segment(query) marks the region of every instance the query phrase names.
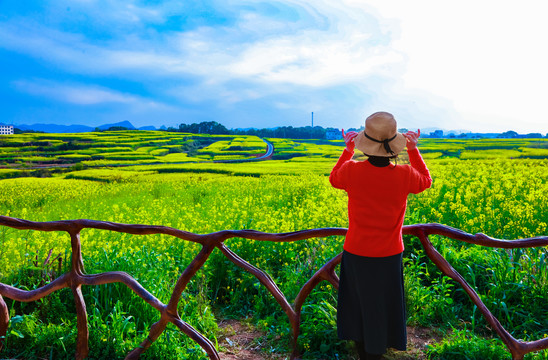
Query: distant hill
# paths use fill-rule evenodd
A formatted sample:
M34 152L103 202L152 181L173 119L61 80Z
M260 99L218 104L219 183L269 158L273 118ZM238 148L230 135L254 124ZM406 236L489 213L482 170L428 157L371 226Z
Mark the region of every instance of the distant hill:
M452 130L447 130L440 128L434 127L430 127L432 128L421 128L421 134L424 135L429 135L429 134L440 130L444 132L444 134L448 135L452 134L455 135L459 135L464 133L468 133L469 131L464 129Z
M136 129L128 120L120 122L111 124L106 124L98 126L99 129L102 130L106 130L112 127L124 127L131 130L136 130Z
M130 122L126 120L121 122L109 124L105 124L95 127L74 124L70 125L46 124L41 124L39 123L30 125L24 124L14 125L14 127L20 129L24 131L29 130L39 131L47 133L71 133L92 132L97 128L101 130L106 130L112 127L123 127L132 130L138 130ZM155 126L146 126L138 128L140 130L156 130Z
M15 128L25 131L37 131L47 133L71 133L92 132L98 129L102 131L112 128L124 128L132 130L162 130L195 133L215 134L254 135L261 137L288 138L295 139L322 138L326 138L326 131L340 131L337 129L329 128L325 129L319 125L313 128L309 126L295 128L291 126L287 126L268 128L244 128L228 129L221 124L214 122L207 122L188 124L180 124L178 128L167 127L163 125L159 128L152 126L144 126L137 128L129 121L125 120L120 122L100 125L95 127L83 125L34 124L30 125L22 124L14 125ZM456 130L447 130L436 127L421 128L421 135L425 138L461 138L465 139L482 138L541 138L548 137L548 134L544 135L539 133L519 134L514 131L507 131L503 133L492 132L488 133L477 133L462 129ZM217 128L223 131L213 131L213 128ZM398 129L401 131L407 131L407 129ZM359 131L363 129L353 129ZM0 125L4 125L0 121Z
M22 124L18 125L14 125L14 127L23 130L23 131L28 130L39 131L49 133L70 133L89 132L94 130L94 128L88 126L82 125L68 125L46 124L33 124L31 125Z
M138 130L150 130L152 131L157 130L156 127L152 126L142 126L144 127L139 127Z

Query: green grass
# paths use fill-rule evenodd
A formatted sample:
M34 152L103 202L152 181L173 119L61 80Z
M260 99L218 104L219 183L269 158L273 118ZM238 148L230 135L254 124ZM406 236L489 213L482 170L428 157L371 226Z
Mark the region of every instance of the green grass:
M207 233L227 229L254 229L267 232L283 232L322 227L347 227L345 193L330 187L327 177L343 147L342 142L271 140L285 159L248 163L193 163L201 148L220 142L213 156L225 156L231 146L252 147L259 143L249 138L203 137L186 134L169 135L168 142L182 142L168 145L160 132L118 132L110 134L27 136L19 142L105 141L120 144L116 139L125 139L136 156L151 156L185 164L162 164L90 169L83 167L62 173L51 172L49 178L6 178L22 174L32 176L29 170L0 169L0 214L36 221L47 221L84 218L124 223L165 225L196 233ZM438 222L472 233L482 232L498 238L515 239L547 234L547 159L506 157L513 152L542 154L544 142L520 140L504 141L446 141L426 139L420 145L435 182L430 190L409 197L406 224ZM431 240L447 260L476 288L482 299L514 336L530 340L545 337L548 332L548 279L545 248L509 251L482 248L435 236ZM428 349L429 359L499 359L509 357L500 341L493 343L491 330L459 286L443 276L427 258L416 238L406 237L405 268L409 325L441 328L448 336ZM289 352L289 322L273 298L257 280L225 259L215 250L183 295L179 310L184 319L215 341L217 334L216 320L222 317L248 318L267 334L263 342L278 352ZM175 281L199 250L197 245L167 236L140 236L88 229L81 234L86 272L126 271L162 301L167 302ZM75 346L75 312L71 292L66 289L35 303L18 303L7 300L12 317L7 339L8 347L0 356L30 358L73 358ZM121 358L144 339L151 324L158 320L158 313L122 285L83 287L90 324L90 358ZM302 285L323 264L343 249L341 236L282 244L235 239L227 240L226 245L254 265L267 271L291 302ZM0 231L0 282L29 289L39 286L45 274L56 272L57 263L34 266L36 255L42 263L50 249L61 255L63 273L70 255L70 239L65 233L25 231L2 227ZM324 281L311 295L304 306L299 344L305 359L316 359L322 354L342 358L348 355L347 344L337 340L334 327L336 291ZM195 344L172 327L146 353L146 358L205 358ZM472 147L484 157L462 159ZM546 351L527 357L546 360ZM165 147L187 151L162 154ZM188 137L205 146L191 147ZM105 160L95 160L99 166L110 164ZM404 153L397 163L407 162Z
M173 162L173 153L182 153L187 154L187 158L177 156L177 161L205 161L232 159L252 158L265 152L266 144L256 136L215 136L179 133L170 133L158 131L114 131L110 132L73 134L23 134L0 138L0 160L13 166L20 164L30 166L38 164L77 163L81 162L88 166L99 166L122 165L146 161L151 162Z

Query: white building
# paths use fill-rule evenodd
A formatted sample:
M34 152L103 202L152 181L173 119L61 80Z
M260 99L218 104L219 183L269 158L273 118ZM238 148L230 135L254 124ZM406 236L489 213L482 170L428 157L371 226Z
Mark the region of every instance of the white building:
M0 135L10 135L14 134L14 129L13 125L0 125Z

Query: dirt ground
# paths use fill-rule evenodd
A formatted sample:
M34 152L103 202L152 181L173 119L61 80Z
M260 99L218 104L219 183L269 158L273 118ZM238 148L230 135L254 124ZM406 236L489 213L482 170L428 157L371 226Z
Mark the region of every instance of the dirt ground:
M272 354L267 357L261 350L261 345L260 340L265 334L244 323L232 319L222 321L218 324L222 335L218 337L219 345L223 351L219 353L221 360L277 360L288 359L287 355Z
M218 338L221 351L219 355L221 360L289 360L289 354L265 354L262 350L260 339L265 335L251 326L236 320L224 320L219 323L219 327L221 335ZM425 360L426 358L424 351L425 347L429 344L440 340L440 336L433 330L426 328L418 328L408 327L408 352L389 351L385 356L385 360Z

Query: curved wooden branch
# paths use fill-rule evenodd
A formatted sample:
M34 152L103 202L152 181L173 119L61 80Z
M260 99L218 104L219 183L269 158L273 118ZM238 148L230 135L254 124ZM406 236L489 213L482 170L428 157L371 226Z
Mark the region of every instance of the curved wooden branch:
M218 233L224 233L225 239L236 237L255 240L258 241L283 242L290 242L320 237L335 236L345 236L347 232L347 228L320 228L318 229L310 229L284 233L266 233L253 230L225 230Z
M505 240L493 238L481 233L473 235L457 229L444 225L433 223L427 224L420 224L404 226L402 232L405 234L416 235L418 238L420 234L431 235L440 235L468 243L489 247L512 249L517 248L528 248L548 246L548 236L543 236L514 240Z
M339 280L337 276L334 271L335 267L340 264L342 257L342 253L340 253L330 260L309 279L301 289L296 298L294 303L294 307L296 311L300 314L302 306L305 300L315 287L319 283L324 280L328 281L338 290Z
M298 348L298 337L300 330L300 325L302 305L312 291L321 281L325 280L329 282L338 290L339 284L339 279L334 270L337 265L340 264L342 257L342 253L340 253L330 260L308 280L298 293L293 305L296 315L296 330L294 331L294 335L292 343L293 347L292 359L298 356L297 350Z
M0 295L17 301L24 302L30 302L38 300L60 289L64 288L69 287L70 275L67 273L62 275L50 283L44 286L37 289L28 291L19 289L6 284L0 283Z
M177 306L180 300L182 293L191 279L196 273L203 265L215 247L215 245L211 245L207 244L209 245L204 245L199 253L187 267L183 273L179 278L172 293L172 296L166 307L166 311L170 312L172 314L177 315Z
M137 224L125 224L101 221L82 219L45 222L36 222L3 216L0 215L0 225L8 226L13 228L29 230L50 231L65 231L71 233L76 233L85 228L89 228L127 233L137 235L142 235L161 234L170 235L181 239L202 244L211 243L210 239L214 239L223 241L229 238L237 237L262 241L287 242L296 241L316 237L322 237L340 235L346 235L347 228L328 228L304 230L285 233L266 233L253 230L224 230L207 234L196 234L164 226L145 225Z
M91 275L86 275L82 276L82 284L85 285L104 285L103 284L119 282L124 284L150 305L159 311L163 311L166 305L164 304L148 291L138 282L128 274L124 272L119 272L109 272Z
M0 336L6 333L9 321L9 314L3 296L19 301L35 301L61 288L71 287L76 302L78 333L76 358L84 358L88 352L88 339L87 316L81 290L81 285L98 285L114 282L122 282L149 304L161 312L161 320L151 326L149 334L140 347L129 353L126 359L137 359L164 331L168 322L174 323L177 327L200 345L211 359L220 359L212 343L192 327L181 320L177 312L177 307L182 294L188 283L205 262L215 247L219 248L228 259L238 266L253 274L271 293L288 316L293 328L293 352L290 359L298 357L297 346L302 305L313 289L323 280L329 281L337 290L339 280L334 269L340 262L342 254L338 255L329 261L308 280L299 292L292 307L278 287L268 274L250 264L226 247L223 242L228 239L236 237L260 241L289 242L318 237L335 236L345 236L347 229L341 228L312 229L285 233L266 233L253 230L224 230L208 234L199 235L168 227L117 223L81 219L77 220L46 222L34 222L0 215L0 225L21 229L45 231L66 231L71 236L72 258L72 268L70 272L59 277L47 285L33 291L26 291L0 283ZM165 305L127 274L122 272L109 272L91 275L84 275L83 261L81 252L80 231L85 228L92 228L140 235L151 234L163 234L202 244L202 249L187 267L176 283L169 303ZM521 360L525 354L548 348L548 339L526 342L514 339L484 305L477 294L464 279L437 251L428 239L428 235L440 235L477 245L510 249L548 246L548 237L537 237L510 241L492 238L483 234L472 235L457 229L438 224L420 224L403 226L403 233L418 236L427 255L442 272L459 283L502 339L515 360Z
M168 321L164 315L160 320L152 325L149 334L145 340L139 345L139 347L133 350L126 356L125 360L135 360L139 358L142 353L152 345L165 329Z
M77 224L77 220L56 221L46 222L37 222L5 216L0 215L0 224L6 226L18 229L25 230L53 231L64 231L68 232L73 231L79 231Z
M1 351L5 343L9 321L9 312L6 304L1 295L0 296L0 351Z
M215 345L208 339L197 331L191 326L185 322L178 318L172 321L179 329L202 347L208 355L210 359L217 360L221 360L215 348Z
M241 258L231 250L224 244L220 244L219 248L228 259L241 268L242 268L256 277L267 289L273 296L280 305L286 314L292 327L294 340L298 337L299 327L299 323L298 316L289 303L283 293L269 275L260 269L248 263L248 262ZM297 349L295 345L292 357L297 356Z
M548 339L544 339L530 342L526 342L516 339L502 326L498 320L485 305L477 293L466 281L447 261L435 248L429 240L427 235L432 234L441 235L467 242L484 246L507 248L528 247L535 247L532 245L541 244L537 246L548 245L548 237L539 237L509 241L501 240L488 237L482 234L470 235L459 230L437 224L425 224L422 228L415 225L407 228L408 232L418 237L427 255L430 259L444 274L457 282L465 291L471 300L478 308L486 320L497 333L503 341L511 353L514 360L522 360L526 354L530 352L548 348Z
M274 297L275 299L280 305L289 318L290 322L295 318L295 314L283 293L268 274L244 260L223 244L219 244L219 248L227 258L239 267L242 268L256 277L267 289Z
M77 327L78 331L77 335L77 339L76 360L84 360L88 356L89 352L89 333L85 301L81 292L81 286L77 285L72 288L73 293L75 301L77 317Z
M81 276L85 273L82 255L81 251L80 232L73 229L69 229L69 233L71 238L72 258L72 263L71 276Z

